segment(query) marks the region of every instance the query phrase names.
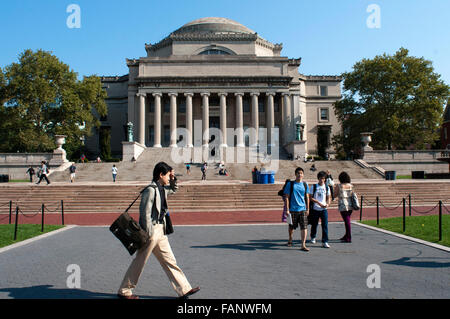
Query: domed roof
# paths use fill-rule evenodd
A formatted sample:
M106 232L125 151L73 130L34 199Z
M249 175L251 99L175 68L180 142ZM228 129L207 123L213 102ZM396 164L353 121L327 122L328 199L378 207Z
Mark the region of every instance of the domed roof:
M173 32L174 34L191 33L236 33L255 34L255 32L241 24L237 22L230 19L217 17L207 17L205 18L201 18L190 22L184 25L180 28Z

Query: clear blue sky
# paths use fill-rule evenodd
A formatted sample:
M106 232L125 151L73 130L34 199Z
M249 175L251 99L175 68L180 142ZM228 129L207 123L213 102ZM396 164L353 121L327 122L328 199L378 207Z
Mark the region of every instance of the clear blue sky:
M186 23L202 17L225 17L236 21L257 32L260 36L273 43L283 43L282 55L291 58L302 58L300 72L304 74L335 75L351 70L356 61L385 53L392 54L402 46L408 49L411 55L431 60L435 69L446 83L450 85L450 0L323 0L319 1L305 0L194 0L172 1L150 0L127 1L105 0L19 0L0 2L0 68L16 61L19 53L28 48L35 50L40 48L52 52L79 74L80 79L83 75L121 75L129 73L124 58L138 58L146 55L144 43L155 43ZM69 15L65 10L72 3L81 7L81 29L69 29L65 23ZM380 7L380 28L369 28L366 22L371 13L365 11L371 3Z

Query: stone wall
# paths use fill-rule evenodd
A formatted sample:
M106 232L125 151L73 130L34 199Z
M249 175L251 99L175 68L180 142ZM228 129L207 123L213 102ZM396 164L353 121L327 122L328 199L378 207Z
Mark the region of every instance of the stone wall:
M390 151L386 150L382 151L368 151L364 152L363 159L364 161L373 166L381 167L387 171L396 171L398 175L410 175L412 171L423 171L426 173L448 173L449 169L448 163L436 160L441 156L442 150L400 150Z
M59 153L0 153L0 175L9 175L10 180L13 179L28 179L26 172L30 165L37 171L37 169L41 164L42 160L48 162L51 169L51 171L67 163L63 158L63 155Z

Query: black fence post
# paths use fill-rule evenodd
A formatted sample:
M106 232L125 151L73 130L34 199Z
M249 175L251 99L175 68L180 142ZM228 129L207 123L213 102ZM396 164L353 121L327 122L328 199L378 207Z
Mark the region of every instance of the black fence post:
M16 215L15 222L14 237L14 242L17 238L17 234L18 220L19 207L17 206L16 206Z
M443 240L442 239L442 201L439 201L439 241Z
M11 224L12 210L12 202L10 199L9 208L9 224Z
M411 209L412 211L411 204L411 194L408 195L409 201L409 216L411 216Z
M44 215L45 207L43 203L41 209L42 209L42 213L41 228L41 232L45 231L44 230Z
M376 199L377 215L377 225L379 225L379 198L377 195Z
M61 202L61 206L62 220L62 225L64 225L64 204L62 199Z
M360 210L360 223L362 220L363 205L363 199L364 199L363 195L361 195L361 199Z
M402 201L403 201L403 232L405 232L406 220L406 201L404 197Z

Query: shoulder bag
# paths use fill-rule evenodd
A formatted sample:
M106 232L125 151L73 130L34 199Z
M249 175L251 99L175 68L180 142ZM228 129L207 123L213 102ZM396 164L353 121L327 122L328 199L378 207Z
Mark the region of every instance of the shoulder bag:
M129 206L112 224L109 229L122 243L128 251L130 255L133 255L137 250L145 245L149 240L149 236L147 232L129 215L128 211L142 194L144 190L151 186L149 185L142 190L137 197Z

